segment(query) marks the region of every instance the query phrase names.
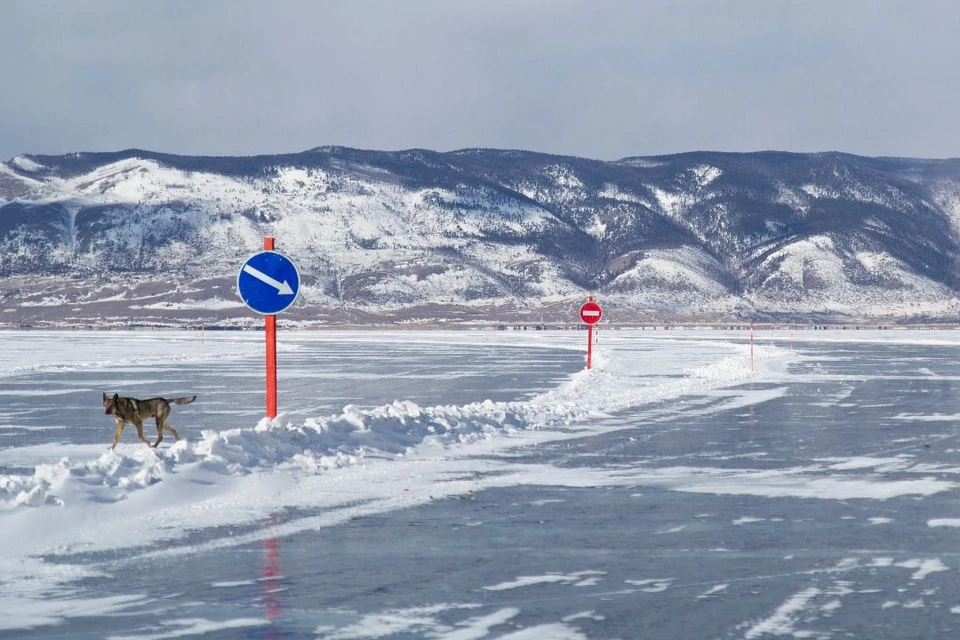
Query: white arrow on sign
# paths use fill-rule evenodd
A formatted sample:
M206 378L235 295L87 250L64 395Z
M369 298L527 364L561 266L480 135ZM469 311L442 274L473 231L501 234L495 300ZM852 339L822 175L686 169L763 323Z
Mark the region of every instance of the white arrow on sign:
M600 316L600 311L590 310L586 310L582 312L585 317L593 317Z
M279 295L292 295L295 293L286 281L280 282L264 273L249 265L245 265L242 270L246 273L263 282L268 285L277 289Z

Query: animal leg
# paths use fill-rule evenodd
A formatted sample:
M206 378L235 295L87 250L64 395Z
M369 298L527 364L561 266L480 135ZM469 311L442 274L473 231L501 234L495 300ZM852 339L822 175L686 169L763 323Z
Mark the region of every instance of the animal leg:
M133 423L137 429L138 433L139 440L150 446L149 441L144 437L142 420L138 420Z
M161 399L161 403L155 416L158 435L156 442L151 446L157 447L162 440L163 436L163 429L165 428L171 431L175 434L175 438L179 439L177 433L168 424L168 420L170 413L170 409L169 405L165 400Z
M160 417L156 417L156 426L158 435L157 440L153 443L152 447L156 448L162 440L163 436L163 431L164 423L162 422Z
M177 431L167 423L165 419L161 420L158 416L156 423L158 433L158 437L156 441L153 445L153 447L157 447L162 440L163 434L163 430L165 429L169 431L173 434L175 441L179 441L179 436Z
M118 442L124 429L124 421L119 419L115 420L117 427L115 437L112 443L108 448L110 449L114 449Z

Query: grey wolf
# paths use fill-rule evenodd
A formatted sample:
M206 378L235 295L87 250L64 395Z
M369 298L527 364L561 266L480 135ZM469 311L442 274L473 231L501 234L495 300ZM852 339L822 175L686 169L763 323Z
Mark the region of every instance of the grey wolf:
M128 397L121 397L116 393L110 398L103 392L103 404L106 414L113 414L117 427L115 438L109 448L113 449L118 442L124 429L125 423L131 423L137 428L139 440L152 447L157 447L163 438L163 429L168 430L173 434L175 441L180 439L176 430L168 424L168 418L170 414L170 404L184 405L195 401L196 395L174 399L154 398L144 400ZM143 421L151 417L155 417L158 434L157 441L152 444L143 436Z

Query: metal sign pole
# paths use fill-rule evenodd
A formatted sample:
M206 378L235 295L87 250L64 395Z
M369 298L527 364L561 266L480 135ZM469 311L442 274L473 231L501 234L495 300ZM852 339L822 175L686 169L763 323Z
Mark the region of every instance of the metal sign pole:
M274 251L275 243L272 235L263 238L263 251L248 258L237 275L237 289L241 298L250 309L264 316L264 328L266 348L266 416L271 419L276 418L277 408L276 315L291 306L297 298L301 279L296 265L285 256Z
M591 323L588 327L587 355L586 358L586 369L592 369L592 354L593 332L593 326Z
M266 363L266 417L276 418L277 412L277 371L276 348L276 314L265 315ZM275 248L274 237L266 236L263 242L263 250L272 252Z

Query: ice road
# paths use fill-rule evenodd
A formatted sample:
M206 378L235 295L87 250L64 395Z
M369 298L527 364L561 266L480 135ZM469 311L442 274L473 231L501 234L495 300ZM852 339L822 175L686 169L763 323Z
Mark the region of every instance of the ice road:
M284 332L279 339L279 418L263 419L263 336L232 332L2 332L0 339L0 638L424 638L599 639L924 638L960 637L960 401L960 334L943 330L758 332L752 368L743 331L604 331L594 352L594 370L583 371L583 332ZM140 444L129 426L115 451L106 451L115 427L100 405L101 391L137 397L199 395L197 403L172 409L180 442L167 435L157 451Z

